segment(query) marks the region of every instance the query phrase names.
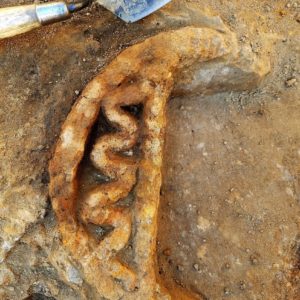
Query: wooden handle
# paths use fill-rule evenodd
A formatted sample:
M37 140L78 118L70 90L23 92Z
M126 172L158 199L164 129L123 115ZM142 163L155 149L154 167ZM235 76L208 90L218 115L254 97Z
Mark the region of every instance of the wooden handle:
M41 25L37 16L36 9L36 5L25 5L27 6L12 7L4 8L0 9L0 39L11 37L19 34L27 32L33 29L41 26Z

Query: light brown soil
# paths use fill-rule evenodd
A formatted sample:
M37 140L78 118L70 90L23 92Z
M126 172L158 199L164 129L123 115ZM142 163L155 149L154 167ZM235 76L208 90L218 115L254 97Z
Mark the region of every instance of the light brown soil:
M160 272L170 285L176 284L200 294L208 299L299 299L299 169L300 157L299 90L298 86L288 87L287 79L299 77L299 24L296 20L297 9L290 8L287 1L230 1L213 1L211 5L242 38L253 40L252 44L260 52L260 44L255 42L255 31L274 41L269 49L272 62L272 72L261 87L252 92L221 94L209 97L186 99L175 99L170 103L163 196L160 212L159 252L158 257ZM294 7L296 2L289 2Z
M255 90L238 93L226 93L210 96L184 97L172 99L169 104L164 173L158 240L158 264L161 280L169 287L186 289L206 299L268 299L281 300L300 299L300 129L299 68L300 37L299 32L300 3L296 1L223 0L205 1L174 1L166 9L171 14L181 12L184 18L185 5L220 15L231 30L237 33L241 42L249 42L259 55L267 46L273 69L262 85ZM78 94L90 79L94 76L122 49L159 31L186 25L175 18L167 24L159 24L154 16L136 24L126 25L104 10L93 6L68 21L42 28L28 34L0 42L0 191L10 186L13 191L18 191L20 197L7 200L11 213L30 204L35 222L29 222L25 236L11 249L6 259L12 278L5 290L6 299L24 299L29 295L42 294L61 299L84 299L82 292L89 299L88 287L83 286L81 291L63 283L54 269L47 262L45 251L28 241L38 227L44 229L49 240L46 244L56 238L51 233L55 224L51 208L47 203L48 162L61 125ZM32 188L32 196L22 194L22 187ZM1 6L26 2L3 0ZM50 292L42 283L47 282Z

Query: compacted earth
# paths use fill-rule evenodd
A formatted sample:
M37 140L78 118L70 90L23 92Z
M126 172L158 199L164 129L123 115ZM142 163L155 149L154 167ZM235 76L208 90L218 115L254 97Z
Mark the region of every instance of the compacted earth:
M158 32L197 23L197 11L204 16L218 15L242 43L249 44L255 54L266 54L271 64L270 72L258 87L239 91L213 94L173 97L168 104L168 117L157 243L157 271L161 282L170 290L184 290L205 299L254 299L287 300L300 299L300 101L299 97L300 67L300 1L240 0L185 1L174 0L161 11L135 24L125 24L103 8L95 4L62 23L47 26L17 37L0 41L0 282L0 299L94 299L87 285L73 269L67 270L69 282L63 278L53 261L60 249L56 221L48 196L48 163L62 124L76 99L87 83L122 50ZM2 0L0 6L30 3L34 1Z

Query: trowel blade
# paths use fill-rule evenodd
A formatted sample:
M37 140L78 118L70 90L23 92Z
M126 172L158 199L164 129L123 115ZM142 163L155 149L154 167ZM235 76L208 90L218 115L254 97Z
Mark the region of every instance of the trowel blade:
M145 17L159 9L166 4L172 0L97 0L98 3L106 8L112 12L127 23L131 23L139 20Z

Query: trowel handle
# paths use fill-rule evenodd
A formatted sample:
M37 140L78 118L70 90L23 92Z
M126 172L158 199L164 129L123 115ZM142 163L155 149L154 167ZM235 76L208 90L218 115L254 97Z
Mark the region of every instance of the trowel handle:
M19 34L27 32L42 25L66 19L70 16L70 12L65 2L61 1L60 2L56 2L41 4L26 5L13 7L1 8L0 11L0 39L11 37Z

